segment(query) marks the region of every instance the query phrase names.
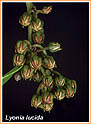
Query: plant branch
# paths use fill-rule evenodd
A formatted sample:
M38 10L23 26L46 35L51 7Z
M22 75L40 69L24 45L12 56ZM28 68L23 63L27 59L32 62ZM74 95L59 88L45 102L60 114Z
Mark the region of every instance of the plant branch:
M34 5L32 4L34 3L26 2L27 12L30 13L31 13L31 11Z
M39 50L36 51L38 52L42 52L48 50L48 47L44 47L46 48L43 48Z
M52 68L51 70L52 72L59 76L60 76L60 73L56 71L55 72Z
M37 47L41 49L36 51L39 52L43 52L46 56L47 54L46 50L48 50L48 47L45 47L45 48L38 44L35 44L31 46L35 48Z

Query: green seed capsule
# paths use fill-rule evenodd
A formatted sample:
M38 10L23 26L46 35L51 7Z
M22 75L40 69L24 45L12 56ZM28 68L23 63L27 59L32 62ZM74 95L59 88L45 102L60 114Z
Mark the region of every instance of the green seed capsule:
M37 31L39 31L43 29L43 22L38 18L32 22L32 27L34 32Z
M49 111L50 112L53 107L53 94L49 92L44 92L42 96L42 101L43 101L41 105L39 106L42 110L43 108L43 111Z
M15 54L13 58L13 65L16 66L14 65L19 66L20 66L24 64L25 60L24 55L19 54Z
M56 52L62 50L62 48L60 48L60 44L57 42L51 42L53 43L49 43L48 48L50 52Z
M49 89L47 90L51 90L53 87L53 80L52 76L46 76L48 77L44 77L43 80L44 85Z
M71 98L75 95L77 87L76 85L76 81L74 80L68 80L66 86L66 96L67 98Z
M42 97L40 96L34 95L32 98L31 102L31 106L37 108L41 105L42 101Z
M51 69L55 67L55 61L53 57L52 56L48 56L43 59L43 63L44 67L49 68L47 69Z
M45 104L44 110L50 112L51 111L53 107L53 103L49 104Z
M19 23L24 26L29 26L31 24L32 16L30 15L26 12L24 13L23 14L20 18L19 21Z
M54 97L55 98L59 100L60 100L64 99L65 95L65 90L60 88L59 90L58 88L56 92L55 90Z
M42 104L39 106L42 110L43 108L44 113L46 111L50 112L51 111L53 107L53 103L47 104L43 104L45 103Z
M31 65L29 66L36 70L39 69L40 69L40 68L42 64L42 59L41 58L37 56L33 56L29 63Z
M42 99L43 103L48 104L54 103L53 102L53 94L48 92L46 92L42 95Z
M26 54L27 50L28 50L28 46L26 42L24 41L19 40L16 45L15 50L17 53L22 54Z
M39 44L43 43L44 39L44 33L39 31L38 31L34 33L33 34L33 39L34 43Z
M31 68L27 65L25 65L21 70L21 74L22 76L25 80L31 78L33 74L34 69Z
M65 78L61 75L59 77L58 75L55 79L55 82L57 87L62 86L64 86L65 82Z
M33 80L37 82L40 82L43 76L41 72L39 71L38 71L34 73L33 76Z

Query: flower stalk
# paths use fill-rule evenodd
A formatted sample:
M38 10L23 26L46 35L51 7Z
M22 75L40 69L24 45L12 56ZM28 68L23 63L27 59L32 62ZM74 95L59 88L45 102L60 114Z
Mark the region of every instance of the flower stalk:
M30 24L28 27L28 42L29 40L32 45L32 26ZM33 6L34 6L33 3L30 3L26 2L27 12L31 14Z

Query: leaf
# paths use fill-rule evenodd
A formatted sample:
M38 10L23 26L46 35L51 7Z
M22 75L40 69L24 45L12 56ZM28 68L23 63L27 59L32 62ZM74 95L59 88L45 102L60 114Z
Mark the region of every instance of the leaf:
M2 79L2 83L3 85L14 75L11 75Z
M4 85L13 75L23 67L23 65L19 67L17 66L16 66L10 71L2 77L2 85Z

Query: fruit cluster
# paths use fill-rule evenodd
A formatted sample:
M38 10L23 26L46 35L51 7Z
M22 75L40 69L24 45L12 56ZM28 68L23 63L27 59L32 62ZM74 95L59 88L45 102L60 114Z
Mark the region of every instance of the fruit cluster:
M25 80L29 79L29 80L33 79L35 81L33 82L38 82L40 83L36 93L32 98L31 102L31 106L36 108L40 107L39 108L43 109L43 111L48 111L50 112L53 107L53 100L55 99L60 100L60 101L66 97L67 98L72 98L76 92L77 87L76 85L76 81L74 80L70 80L61 75L60 73L54 70L57 66L56 67L56 63L53 57L48 55L46 51L49 50L49 52L53 53L54 52L60 51L62 48L60 48L60 44L57 42L53 42L49 43L48 47L43 47L44 39L44 31L43 26L44 24L42 20L38 18L38 13L47 14L52 11L52 7L45 7L41 10L36 10L36 9L35 5L29 12L26 12L20 17L19 22L23 27L31 26L32 33L31 34L31 42L28 40L21 40L17 41L15 48L15 54L13 58L13 65L15 66L19 66L23 65L23 68L14 76L16 81L23 79Z

